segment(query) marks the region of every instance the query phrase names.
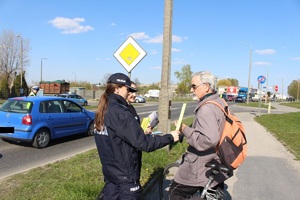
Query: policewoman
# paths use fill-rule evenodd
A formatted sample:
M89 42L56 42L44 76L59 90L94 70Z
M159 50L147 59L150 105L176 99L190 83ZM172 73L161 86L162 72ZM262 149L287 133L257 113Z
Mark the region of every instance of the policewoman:
M136 92L136 89L132 88L129 77L121 73L114 73L108 79L106 89L100 99L96 113L95 120L95 140L100 159L102 166L102 170L104 177L105 185L103 189L104 199L118 199L122 200L137 199L141 199L142 190L140 183L140 170L139 153L142 151L150 152L163 147L171 143L178 141L179 137L179 131L171 131L171 133L162 136L152 135L146 135L138 122L130 112L128 109L128 104L126 100L129 92Z

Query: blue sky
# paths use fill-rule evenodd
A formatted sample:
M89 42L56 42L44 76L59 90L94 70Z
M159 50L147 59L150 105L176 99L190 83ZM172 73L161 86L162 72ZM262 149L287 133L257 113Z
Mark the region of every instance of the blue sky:
M151 1L143 0L112 0L108 1L98 0L53 0L49 1L35 0L0 0L0 30L10 30L30 41L31 50L29 54L31 60L30 65L25 66L27 83L32 84L40 80L40 67L42 58L48 58L43 61L43 80L52 81L62 79L69 81L87 81L93 83L103 82L105 75L117 72L128 73L114 57L114 53L128 37L132 36L135 40L147 53L145 57L131 72L132 79L138 78L141 83L152 83L160 81L161 77L163 20L164 20L164 0ZM251 85L257 87L257 77L263 75L268 76L268 86L278 85L281 93L283 85L285 95L287 86L294 80L300 79L300 0L174 0L172 32L173 36L171 63L171 83L178 83L173 73L180 70L185 65L190 64L193 72L205 70L209 70L221 79L228 78L237 78L241 86L247 86L249 65L249 53L251 47L253 52L252 57Z

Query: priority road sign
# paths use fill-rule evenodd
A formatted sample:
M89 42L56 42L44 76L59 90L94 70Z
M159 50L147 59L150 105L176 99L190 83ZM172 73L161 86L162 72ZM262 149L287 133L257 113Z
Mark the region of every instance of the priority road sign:
M142 48L132 37L128 37L126 41L122 44L114 54L114 56L127 71L127 72L131 72L134 67L146 56L146 53Z
M265 83L266 79L266 77L262 75L258 77L257 80L260 84L261 84Z

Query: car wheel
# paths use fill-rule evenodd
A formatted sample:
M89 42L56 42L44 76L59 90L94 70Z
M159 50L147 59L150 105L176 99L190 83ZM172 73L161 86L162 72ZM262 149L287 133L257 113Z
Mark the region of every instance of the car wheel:
M92 121L89 125L87 132L88 137L89 136L93 136L94 134L94 124Z
M89 104L85 101L83 105L83 106L87 106Z
M50 140L50 134L49 130L45 129L41 129L39 130L38 130L35 136L33 141L32 146L36 148L43 148L47 146L49 144Z
M139 100L137 99L134 101L137 103L139 103Z

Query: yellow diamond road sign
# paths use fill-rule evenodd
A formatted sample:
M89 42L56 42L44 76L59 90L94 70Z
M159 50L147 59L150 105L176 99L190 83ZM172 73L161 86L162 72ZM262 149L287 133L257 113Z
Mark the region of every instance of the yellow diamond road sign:
M146 53L132 37L128 37L127 39L119 48L114 54L114 56L127 71L127 72L131 72L134 67L146 56Z

